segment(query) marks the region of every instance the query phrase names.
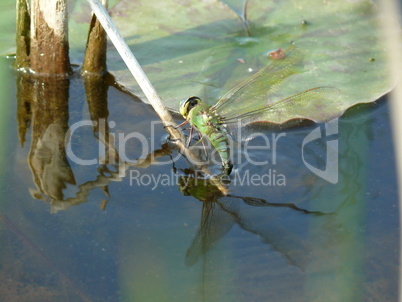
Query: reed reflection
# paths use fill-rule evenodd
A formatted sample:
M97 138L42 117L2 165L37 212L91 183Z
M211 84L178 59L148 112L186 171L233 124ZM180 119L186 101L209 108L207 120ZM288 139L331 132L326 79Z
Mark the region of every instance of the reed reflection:
M21 74L17 79L18 83L18 117L19 137L21 145L24 144L27 131L30 125L32 129L31 144L28 159L34 182L38 190L37 192L33 192L34 196L41 199L49 198L55 200L63 199L63 191L68 184L75 185L75 179L67 158L64 141L68 128L68 114L69 80L52 77L29 77Z
M32 131L31 144L28 159L28 163L31 169L33 181L38 190L30 190L33 198L49 201L53 212L86 202L90 191L98 187L102 188L108 198L108 185L110 181L122 180L113 173L118 171L118 155L110 138L107 120L109 114L107 106L107 93L108 89L107 76L88 76L84 80L87 102L91 120L93 124L93 136L104 145L105 154L100 160L101 164L98 170L98 178L94 181L89 181L79 185L79 190L75 197L65 198L63 191L70 185L76 185L75 177L67 158L66 149L66 138L69 128L69 99L70 79L53 77L37 77L25 75L19 75L17 79L17 97L18 101L17 112L18 129L20 144L24 145L29 127ZM107 201L103 201L100 207L105 206ZM108 165L111 161L114 165Z

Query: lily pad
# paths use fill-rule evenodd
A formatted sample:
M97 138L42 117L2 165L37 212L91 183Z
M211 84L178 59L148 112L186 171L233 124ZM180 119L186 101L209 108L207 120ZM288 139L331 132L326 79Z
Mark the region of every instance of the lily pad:
M206 0L202 1L188 0L172 1L140 0L134 1L124 0L115 5L116 1L110 3L112 17L167 106L177 111L180 100L196 95L212 105L229 90L251 76L273 60L266 54L279 48L287 49L292 41L303 50L301 59L302 67L299 72L287 78L275 98L284 98L309 89L322 86L333 87L341 91L340 97L334 100L340 106L331 106L331 114L325 113L321 119L307 115L303 117L319 121L339 116L348 108L358 103L372 102L391 90L397 80L391 79L388 67L388 54L391 50L386 48L384 42L385 34L380 25L381 19L390 17L379 14L376 5L367 0L347 1L286 0L280 1L251 0L246 2L242 0ZM86 1L78 0L70 8L70 53L72 62L81 64L85 47L85 34L88 30L90 9ZM120 84L146 101L145 97L112 44L108 48L108 68ZM15 40L13 30L3 32L1 53L12 53ZM14 26L14 18L9 12L14 10L13 1L7 0L5 12L8 26ZM247 21L243 15L246 6ZM400 31L396 24L395 31Z
M15 22L16 16L15 12L16 0L3 0L0 4L0 56L9 55L15 53L15 40L16 34L15 36L16 20Z
M153 84L167 106L177 110L180 100L195 95L199 96L212 105L230 89L248 78L272 60L267 54L281 47L285 49L293 42L303 49L303 64L298 73L291 76L281 88L279 97L286 97L312 88L324 86L334 87L342 92L341 106L333 106L335 111L328 115L332 118L341 115L346 109L358 103L372 102L391 90L396 79L390 79L389 74L386 48L383 39L385 35L380 25L380 19L385 17L379 14L375 5L369 1L329 1L299 0L269 1L255 0L247 2L247 14L248 26L242 19L243 1L203 1L187 0L162 2L154 0L138 1L122 1L111 10L112 17ZM141 91L114 48L109 47L108 67L119 83L145 100Z

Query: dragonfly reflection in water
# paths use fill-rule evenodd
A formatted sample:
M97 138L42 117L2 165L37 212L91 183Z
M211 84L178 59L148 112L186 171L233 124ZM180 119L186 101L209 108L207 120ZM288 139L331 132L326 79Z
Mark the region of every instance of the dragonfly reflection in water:
M189 122L191 126L189 142L194 128L202 135L208 138L214 148L221 157L223 174L230 174L233 167L230 154L229 136L234 134L233 129L257 122L270 122L279 124L294 119L308 118L318 122L324 122L331 119L331 107L336 106L340 94L339 90L333 87L318 87L309 89L275 101L273 95L283 87L284 81L292 75L301 72L296 66L302 61L302 49L293 44L283 52L275 53L274 59L265 67L248 79L227 93L214 105L210 106L197 97L191 97L180 102L179 112L185 120L179 127Z
M242 213L241 207L263 207L282 208L292 210L304 214L319 216L326 215L333 215L333 213L325 213L317 211L311 211L297 207L294 203L273 203L260 198L237 196L229 194L225 195L221 191L216 185L213 179L201 179L190 176L181 176L178 183L180 191L187 196L192 196L203 202L200 226L186 254L186 264L190 266L196 263L200 256L205 256L215 243L224 237L235 224L244 230L258 236L282 255L288 263L302 269L304 265L308 262L306 248L297 238L285 230L278 231L283 227L278 228L273 221L270 228L255 225L254 217Z

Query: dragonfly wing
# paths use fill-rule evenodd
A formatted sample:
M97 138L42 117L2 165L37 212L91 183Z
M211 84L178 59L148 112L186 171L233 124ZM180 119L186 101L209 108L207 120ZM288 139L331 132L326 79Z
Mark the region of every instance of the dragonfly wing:
M238 115L223 117L221 121L232 129L245 126L252 123L261 122L266 122L278 124L281 124L293 119L308 119L317 122L326 122L334 118L339 115L339 109L344 107L342 100L342 93L339 89L331 87L319 87L304 91L292 96L281 100L272 104L268 104L261 108Z
M169 111L173 113L181 116L180 112L177 110L171 107L166 107Z
M267 96L272 94L279 90L284 80L293 74L300 72L299 63L303 62L303 56L302 49L293 44L283 52L284 57L280 59L272 59L272 62L251 77L228 92L213 106L210 108L222 116L231 115L235 110L238 115L257 108L261 105L259 104L264 104Z
M186 265L190 266L197 262L199 257L207 253L214 244L215 243L225 236L226 233L231 229L235 222L235 218L233 214L239 212L235 204L229 203L229 208L231 208L231 212L228 212L224 209L215 201L206 201L203 205L201 221L200 226L194 239L186 254ZM227 197L221 197L225 199Z

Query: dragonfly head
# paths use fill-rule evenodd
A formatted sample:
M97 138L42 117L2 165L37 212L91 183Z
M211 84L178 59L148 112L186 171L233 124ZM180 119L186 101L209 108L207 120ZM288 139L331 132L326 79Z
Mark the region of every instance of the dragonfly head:
M196 106L201 103L201 99L195 96L194 96L184 100L182 100L180 104L179 111L182 116L186 119L187 119L189 112Z

